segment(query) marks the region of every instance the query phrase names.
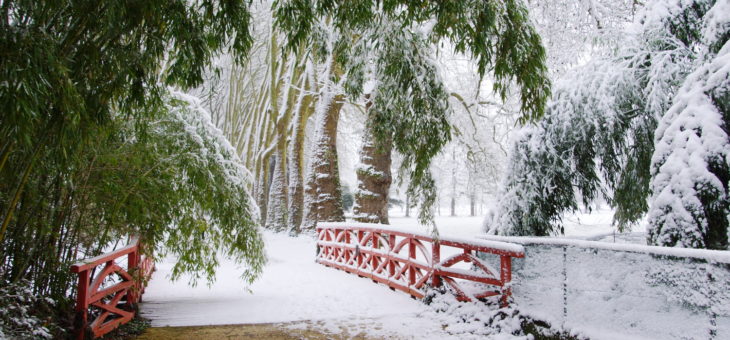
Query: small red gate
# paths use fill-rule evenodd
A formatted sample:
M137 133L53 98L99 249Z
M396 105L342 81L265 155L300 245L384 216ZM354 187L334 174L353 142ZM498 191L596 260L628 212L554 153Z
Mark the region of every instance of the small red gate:
M141 255L141 245L139 239L133 239L129 245L115 251L82 261L71 266L71 271L78 274L75 329L76 339L83 340L87 334L93 338L102 336L133 319L147 281L150 277L154 269L152 258ZM127 268L122 267L115 261L126 256ZM114 274L118 275L115 281Z
M466 240L445 237L435 240L429 235L356 223L321 223L317 228L318 263L369 278L419 298L423 298L427 284L437 288L444 282L453 288L460 302L500 295L501 306L506 306L511 295L510 287L512 258L524 258L524 248L520 245L496 241ZM493 269L488 262L476 257L476 251L499 257L500 270ZM468 292L462 286L465 281L470 281L485 284L475 292ZM473 265L471 270L452 267L461 261ZM446 251L452 253L448 258L441 260L441 254Z

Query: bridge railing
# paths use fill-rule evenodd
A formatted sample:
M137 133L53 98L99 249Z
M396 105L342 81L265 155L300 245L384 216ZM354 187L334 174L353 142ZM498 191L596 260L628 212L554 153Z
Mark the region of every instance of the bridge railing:
M439 287L444 283L453 289L459 301L470 301L498 295L502 305L507 305L511 292L512 258L524 258L524 248L520 245L503 242L480 240L469 240L442 237L437 240L427 234L396 229L389 226L375 227L371 224L349 223L320 223L317 228L317 262L321 264L366 277L395 289L405 292L417 298L423 298L428 285ZM484 255L494 257L496 261L483 260ZM499 262L499 268L492 268L491 263ZM484 254L478 258L477 252Z
M150 256L142 256L140 239L134 238L128 245L120 249L91 258L83 260L71 266L71 272L78 274L77 296L75 309L76 315L74 329L76 339L82 340L86 337L91 338L100 337L133 319L135 314L146 284L154 269L154 264Z

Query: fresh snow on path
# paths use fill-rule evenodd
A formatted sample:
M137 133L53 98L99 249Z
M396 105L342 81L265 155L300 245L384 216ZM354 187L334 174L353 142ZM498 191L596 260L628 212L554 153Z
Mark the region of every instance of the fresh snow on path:
M247 292L239 276L241 272L232 261L222 261L214 284L209 287L203 284L190 288L185 277L173 283L168 279L173 263L169 258L157 264L157 270L150 281L141 306L141 315L152 320L152 326L183 326L264 323L275 323L310 320L318 320L317 325L332 333L338 333L341 327L348 328L351 335L360 331L382 336L395 335L409 337L415 334L428 338L449 338L441 329L440 323L420 317L429 307L403 293L391 291L387 287L362 278L315 263L315 242L311 236L290 237L286 235L263 231L269 262L262 275L250 288L251 292Z

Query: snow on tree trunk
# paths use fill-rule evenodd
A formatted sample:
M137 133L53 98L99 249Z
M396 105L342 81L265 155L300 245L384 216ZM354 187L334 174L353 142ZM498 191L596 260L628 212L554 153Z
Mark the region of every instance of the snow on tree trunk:
M662 118L655 135L656 147L652 160L652 194L649 215L649 242L656 245L698 248L728 249L728 220L730 216L730 201L728 187L730 176L730 44L726 42L718 55L689 75L675 99L674 104Z
M306 125L307 120L309 116L311 101L311 96L306 96L310 98L308 103L304 103L302 108L295 122L292 141L289 153L289 207L288 223L291 233L299 233L302 222L304 210L304 182L303 178L304 166L304 144Z
M329 222L336 222L345 221L341 200L342 195L340 185L336 144L337 129L340 111L344 103L344 95L338 94L331 99L327 108L320 111L317 121L317 127L318 134L311 161L310 170L305 189L305 201L306 213L301 230L315 228L318 221Z
M260 172L258 177L254 195L257 204L259 208L259 215L261 219L260 224L265 226L268 210L267 211L270 183L270 178L271 178L269 170L270 166L269 160L265 159L261 163L262 168Z
M284 146L278 146L279 149L275 155L275 163L269 192L267 209L266 228L278 231L286 230L288 221L287 202L288 194L286 158L281 152L281 148L286 149L286 141L277 143Z
M391 169L391 154L392 140L376 141L372 129L372 122L368 120L360 154L360 163L356 168L358 187L355 193L355 204L353 210L355 220L360 222L389 224L388 215L388 201L390 186L392 182ZM368 110L372 103L368 102L367 106Z
M304 187L303 212L303 219L300 227L300 231L307 230L313 230L317 224L317 206L316 202L317 198L317 192L315 174L310 165L310 167Z

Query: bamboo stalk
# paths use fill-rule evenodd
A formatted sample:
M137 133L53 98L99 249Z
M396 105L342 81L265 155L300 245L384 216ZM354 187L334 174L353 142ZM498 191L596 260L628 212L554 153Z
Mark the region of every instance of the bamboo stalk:
M28 180L29 176L32 171L36 159L40 151L45 144L45 141L41 141L36 148L34 152L28 162L24 170L22 178L9 205L7 210L1 227L0 228L0 244L3 242L7 228L11 220L15 209L26 184Z

